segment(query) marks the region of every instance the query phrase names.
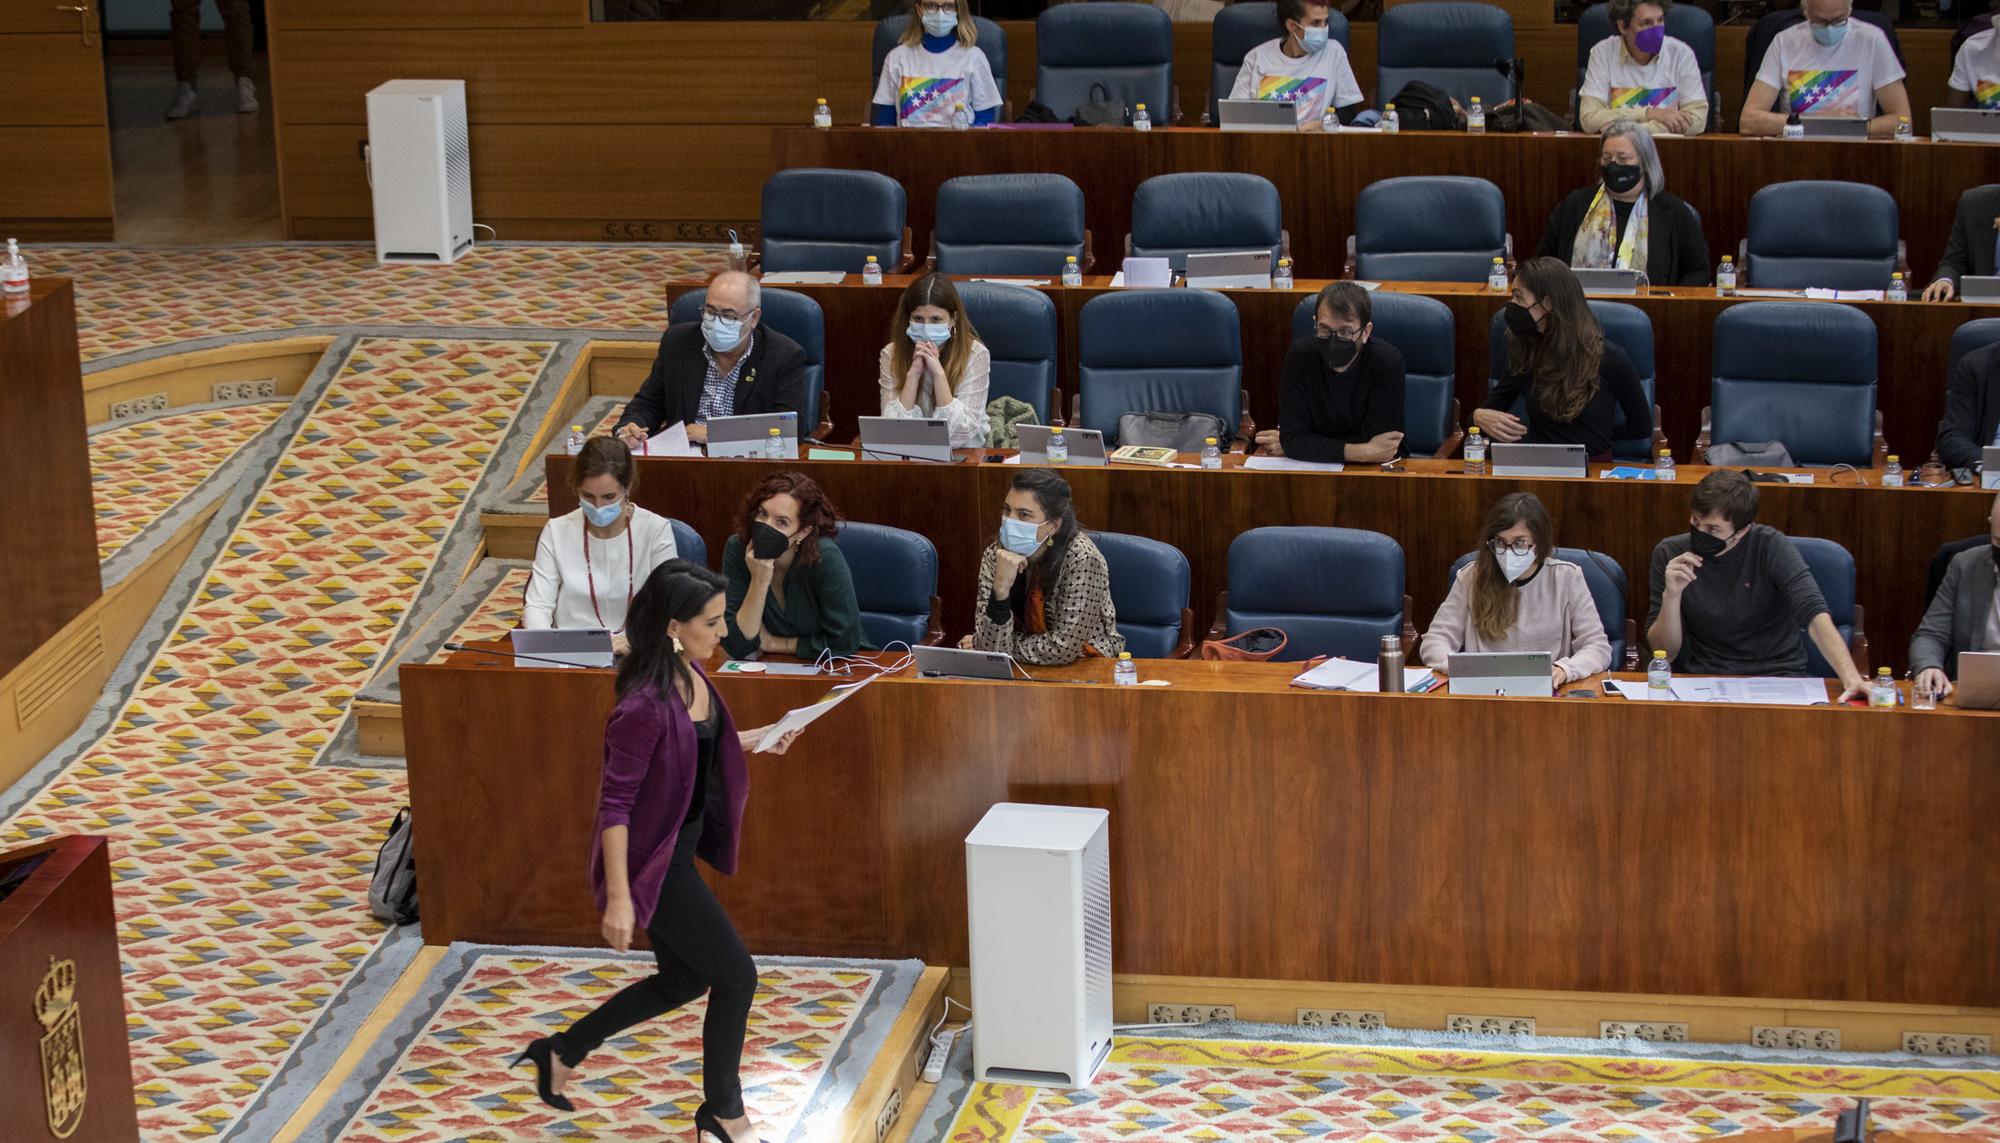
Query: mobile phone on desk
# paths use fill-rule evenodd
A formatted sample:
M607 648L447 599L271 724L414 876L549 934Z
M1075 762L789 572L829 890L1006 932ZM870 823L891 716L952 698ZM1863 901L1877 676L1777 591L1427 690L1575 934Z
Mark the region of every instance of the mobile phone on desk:
M1599 697L1599 691L1592 689L1573 689L1565 692L1564 697L1571 698L1593 699Z

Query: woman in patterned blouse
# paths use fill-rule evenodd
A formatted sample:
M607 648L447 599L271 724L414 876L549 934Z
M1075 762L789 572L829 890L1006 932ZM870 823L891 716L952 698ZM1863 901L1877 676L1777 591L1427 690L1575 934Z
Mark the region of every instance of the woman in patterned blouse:
M1022 663L1049 666L1070 664L1089 654L1115 658L1125 647L1117 630L1106 561L1077 523L1069 483L1049 470L1029 469L1016 474L1005 499L999 534L984 552L979 581L979 602L971 645L978 650L1005 652Z

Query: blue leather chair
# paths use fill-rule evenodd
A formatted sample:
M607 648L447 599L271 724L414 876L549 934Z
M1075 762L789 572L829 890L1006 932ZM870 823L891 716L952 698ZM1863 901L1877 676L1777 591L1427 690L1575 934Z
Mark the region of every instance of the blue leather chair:
M1973 351L2000 340L2000 318L1979 318L1962 323L1954 331L1949 345L1947 379L1956 368L1961 358Z
M676 518L669 518L668 521L678 557L706 566L708 565L708 555L705 541L690 525Z
M1887 288L1893 272L1905 269L1904 244L1899 238L1898 204L1888 192L1872 185L1832 180L1804 180L1769 184L1754 192L1748 208L1747 237L1742 240L1739 258L1748 286L1771 289L1827 288L1857 290Z
M1238 431L1244 406L1239 320L1235 304L1224 294L1207 290L1163 289L1110 293L1088 300L1079 313L1079 365L1076 425L1103 433L1107 448L1116 447L1119 417L1134 412L1205 412L1220 418L1226 434Z
M1347 277L1376 280L1485 282L1496 256L1512 262L1512 238L1506 229L1504 197L1498 187L1485 179L1461 176L1410 176L1377 181L1362 189L1355 202L1355 233L1349 237ZM1442 0L1391 8L1384 14L1413 9L1462 6Z
M1797 302L1747 302L1730 307L1717 316L1712 337L1712 406L1703 412L1704 437L1697 445L1696 464L1705 463L1709 443L1781 441L1799 465L1851 464L1861 468L1871 467L1880 448L1877 411L1877 333L1873 321L1859 309L1843 305Z
M1641 669L1636 622L1627 616L1625 598L1628 578L1621 564L1609 555L1584 549L1558 546L1553 556L1580 565L1611 649L1610 671L1636 671ZM1460 571L1474 559L1476 553L1465 553L1451 564L1448 585L1455 582Z
M1209 124L1219 124L1219 100L1228 98L1236 82L1243 60L1250 50L1265 42L1282 37L1286 34L1279 20L1276 3L1269 0L1256 0L1224 6L1214 17L1212 25L1212 72L1207 114ZM1329 11L1329 38L1347 50L1350 45L1350 26L1346 16L1337 11Z
M1490 111L1509 97L1509 82L1494 69L1495 60L1516 56L1511 14L1494 5L1456 0L1436 0L1432 2L1403 4L1383 9L1378 22L1378 64L1377 103L1392 101L1407 81L1420 80L1434 85L1469 107L1471 97L1479 96Z
M930 257L935 270L952 275L1060 275L1067 257L1074 256L1088 273L1091 244L1082 192L1072 180L1058 174L1002 174L952 178L938 187L935 218Z
M1034 407L1038 424L1048 424L1052 409L1060 408L1059 395L1054 392L1059 342L1055 304L1049 295L1037 289L1000 283L962 282L956 286L968 317L991 355L988 402L1003 396L1014 397Z
M929 538L911 531L870 523L846 522L840 528L835 540L850 567L865 645L876 649L898 642L914 645L940 643L943 637L938 587L938 555Z
M1847 645L1851 656L1864 676L1869 673L1869 646L1864 631L1864 610L1857 600L1857 577L1855 560L1845 548L1831 540L1803 537L1789 537L1810 570L1827 603L1829 616ZM1800 639L1807 658L1809 672L1823 678L1837 677L1837 673L1802 629Z
M1656 369L1654 339L1650 318L1638 306L1592 298L1587 304L1598 319L1606 337L1625 351L1632 362L1647 400L1653 407L1654 431L1649 438L1613 439L1613 459L1652 463L1659 448L1667 445L1656 397ZM1507 369L1504 313L1496 310L1489 324L1489 394ZM1518 417L1526 410L1525 399L1516 402L1511 411ZM1621 409L1615 418L1615 426L1621 430L1626 420Z
M761 289L762 316L760 323L792 339L802 347L807 360L804 377L805 407L802 411L801 431L818 436L825 376L825 326L823 310L817 301L805 294L773 287ZM706 289L697 289L683 295L671 305L669 316L670 324L699 323L706 296Z
M1282 225L1282 205L1275 185L1258 175L1231 172L1187 172L1150 177L1137 186L1132 205L1132 229L1126 244L1127 256L1168 258L1173 270L1184 270L1189 253L1234 252L1269 249L1275 269L1277 258L1288 251L1289 241Z
M1054 5L1036 19L1037 74L1035 99L1066 121L1081 104L1102 96L1092 96L1093 85L1129 108L1144 102L1154 125L1166 125L1170 120L1173 88L1173 24L1165 12L1146 3L1100 3Z
M1709 13L1691 4L1677 4L1666 10L1666 35L1688 44L1696 56L1709 108L1707 131L1716 131L1720 122L1720 104L1715 81L1716 59L1715 21ZM1617 35L1607 3L1597 3L1584 10L1577 20L1576 88L1580 90L1591 51L1599 42Z
M874 254L885 273L907 270L911 248L910 233L906 223L906 194L900 182L872 171L822 168L795 168L779 171L767 180L762 191L760 264L763 271L828 271L861 272L867 256Z
M987 58L995 84L1003 101L1007 99L1008 57L1006 32L999 24L982 16L975 16L976 46ZM883 18L876 23L872 44L871 93L878 82L887 56L903 36L911 17L907 12Z
M1407 650L1404 552L1396 539L1371 531L1332 527L1257 527L1236 536L1228 552L1227 587L1218 601L1215 638L1231 637L1253 628L1274 627L1285 630L1289 642L1279 658L1292 662L1324 655L1374 661L1383 635L1403 637Z
M1463 434L1457 427L1460 413L1455 394L1455 346L1454 321L1450 308L1441 301L1421 295L1378 292L1371 296L1371 319L1377 336L1403 354L1406 375L1404 450L1410 456L1445 458L1455 454ZM1304 298L1295 309L1292 322L1293 340L1315 336L1317 296Z
M1169 544L1136 535L1096 532L1090 536L1106 560L1118 630L1134 658L1186 658L1192 647L1192 612L1188 606L1191 587L1191 566L1183 553Z

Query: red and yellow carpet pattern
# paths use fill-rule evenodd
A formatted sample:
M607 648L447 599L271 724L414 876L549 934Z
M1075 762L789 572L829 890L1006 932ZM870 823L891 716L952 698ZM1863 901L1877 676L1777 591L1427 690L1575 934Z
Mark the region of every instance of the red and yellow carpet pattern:
M276 400L166 415L106 429L91 436L90 455L100 563L108 559L175 503L188 496L259 433L271 425L286 409L288 401Z
M511 632L520 626L525 604L525 592L530 576L531 566L525 564L509 569L494 585L450 635L448 642L505 642ZM449 658L453 653L440 647L431 657L430 662L441 662Z

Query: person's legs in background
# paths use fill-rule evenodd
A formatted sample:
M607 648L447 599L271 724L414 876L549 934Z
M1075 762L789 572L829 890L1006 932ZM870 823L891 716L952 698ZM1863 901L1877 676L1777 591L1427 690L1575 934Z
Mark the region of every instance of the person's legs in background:
M170 25L177 87L166 113L167 119L181 119L193 112L198 104L197 80L201 51L201 0L171 0ZM222 18L228 61L234 80L239 113L254 113L260 109L254 77L254 32L248 0L216 0Z
M170 35L175 68L176 88L165 116L171 120L183 119L194 110L198 99L196 86L201 48L201 0L170 0Z
M234 78L240 113L255 113L260 109L254 77L254 32L249 0L217 0L223 22L228 62Z

